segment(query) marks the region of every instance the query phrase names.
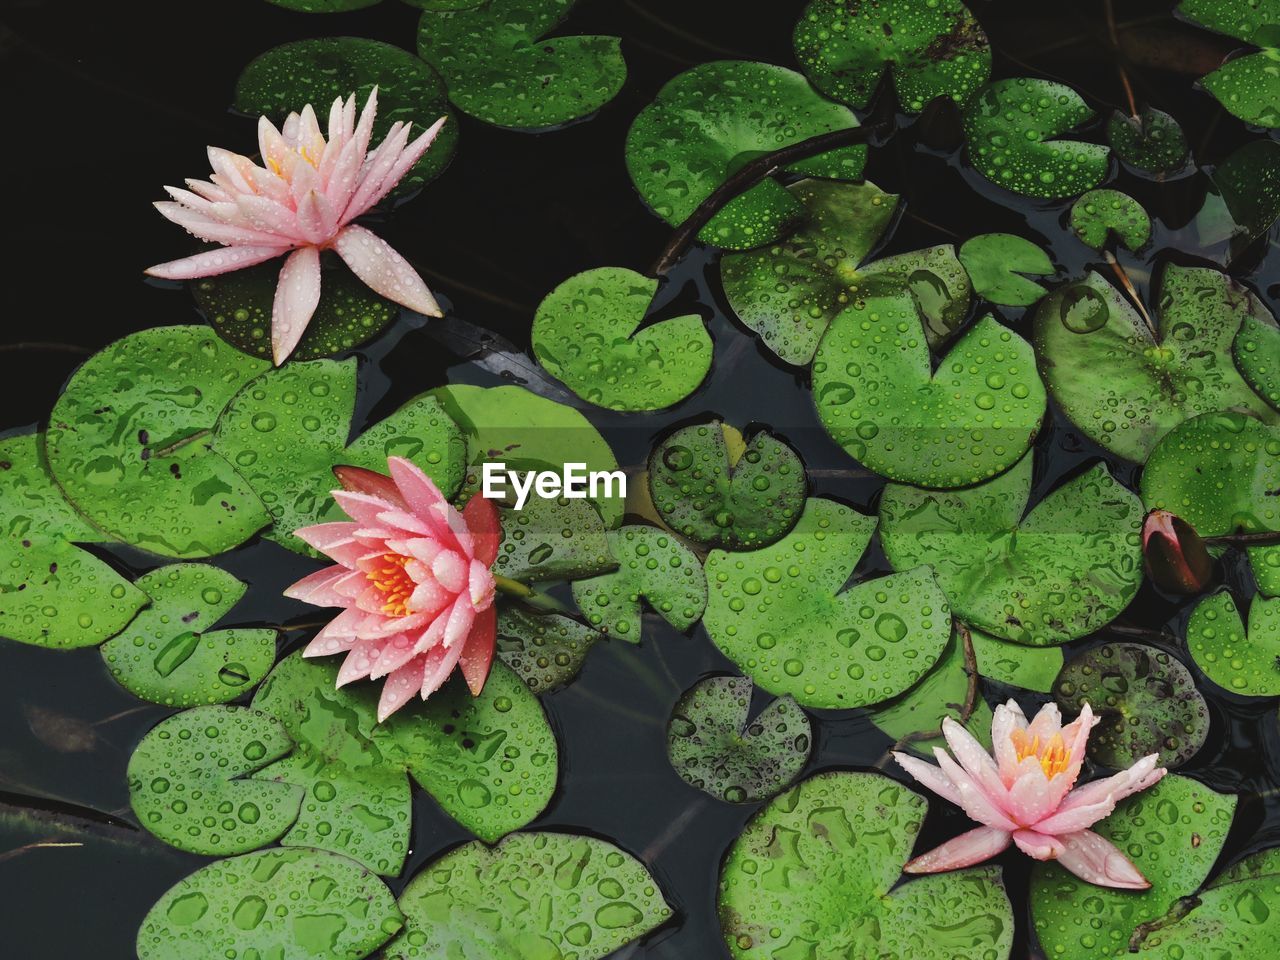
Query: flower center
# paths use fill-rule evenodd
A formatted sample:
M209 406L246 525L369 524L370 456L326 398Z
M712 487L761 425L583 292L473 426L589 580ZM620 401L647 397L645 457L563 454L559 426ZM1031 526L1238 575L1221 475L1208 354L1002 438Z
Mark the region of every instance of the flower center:
M1028 757L1037 759L1046 777L1050 779L1067 769L1071 761L1071 754L1060 734L1056 734L1042 746L1039 736L1029 737L1025 731L1015 730L1009 737L1015 749L1016 759L1020 762Z
M375 567L367 574L369 582L382 593L384 601L382 612L390 617L403 617L409 614L409 602L416 585L405 568L410 558L402 555L389 553L382 556Z

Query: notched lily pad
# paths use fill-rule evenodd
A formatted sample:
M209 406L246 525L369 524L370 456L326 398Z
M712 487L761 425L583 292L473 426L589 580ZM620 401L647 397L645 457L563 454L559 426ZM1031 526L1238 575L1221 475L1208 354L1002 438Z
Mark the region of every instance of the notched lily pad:
M1187 627L1187 647L1196 665L1214 682L1231 692L1248 696L1263 697L1280 695L1280 597L1269 599L1255 597L1250 605L1247 635L1244 622L1230 592L1221 591L1202 600L1194 610Z
M608 534L610 550L618 565L616 570L593 578L574 581L572 588L574 600L590 624L603 634L638 644L641 638L641 598L678 631L688 630L702 615L707 603L707 585L702 566L695 555L672 535L655 527L629 524Z
M1197 753L1209 735L1210 718L1207 704L1196 688L1191 672L1174 656L1155 647L1130 643L1107 643L1079 653L1063 668L1053 691L1063 710L1076 714L1087 701L1101 720L1088 741L1089 756L1104 766L1125 769L1150 753L1158 753L1161 766L1180 766Z
M966 241L960 248L959 259L970 278L975 292L990 303L1012 306L1029 306L1044 296L1047 291L1043 286L1019 274L1048 277L1056 271L1047 253L1040 247L1025 238L1006 233L992 233L976 236Z
M795 778L807 762L813 742L809 718L791 697L779 697L754 717L750 717L752 682L744 677L720 676L703 679L680 698L667 727L668 755L675 770L690 785L718 799L732 803L756 802L774 795Z
M1161 110L1149 107L1142 111L1136 119L1118 110L1112 113L1107 124L1107 137L1116 155L1129 167L1156 178L1166 177L1180 172L1187 167L1190 152L1186 137L1177 119Z
M1254 315L1249 315L1244 318L1232 344L1232 356L1241 375L1251 388L1274 408L1280 411L1280 328Z
M594 505L587 500L562 497L552 499L532 496L521 510L506 508L498 510L503 537L493 569L495 573L523 583L557 580L573 580L597 575L616 567L617 563L610 552L605 526Z
M591 647L603 637L600 633L570 617L548 613L534 613L515 604L502 604L498 610L496 651L498 656L534 693L546 693L565 685L576 677Z
M680 224L729 176L753 158L818 135L858 126L851 110L823 99L799 73L773 65L742 61L719 61L697 66L670 80L633 123L627 136L626 161L634 185L656 214L674 227ZM800 201L773 178L767 178L728 202L698 234L703 242L734 250L745 249L774 241L799 222L805 211ZM846 180L860 177L867 153L864 145L839 148L785 168L785 172Z
M1101 251L1113 235L1129 251L1137 251L1149 243L1152 229L1150 217L1140 203L1125 193L1109 189L1096 189L1085 193L1074 202L1070 214L1071 229L1080 240L1094 250Z
M604 267L580 273L558 285L538 306L531 333L534 355L545 369L588 402L618 411L656 410L676 404L697 389L711 368L713 343L699 315L685 315L641 327L659 285L658 281L624 268Z
M151 602L120 634L100 648L106 664L115 680L139 698L169 706L188 707L226 702L240 696L259 682L273 666L276 652L276 630L263 628L211 630L242 598L247 586L225 571L207 564L176 564L150 571L136 582Z
M731 549L750 549L776 542L794 526L803 509L808 484L802 462L791 447L761 429L740 447L727 443L725 424L715 422L678 429L652 451L648 465L648 480L653 504L664 523L683 536L700 544Z

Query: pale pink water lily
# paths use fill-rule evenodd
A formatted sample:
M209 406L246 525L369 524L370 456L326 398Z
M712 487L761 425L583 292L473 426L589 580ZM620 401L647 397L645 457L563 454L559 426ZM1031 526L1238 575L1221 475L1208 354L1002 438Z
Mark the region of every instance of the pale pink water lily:
M1016 701L996 707L992 728L994 759L962 725L947 717L941 727L954 756L935 747L936 766L902 753L893 753L899 764L930 790L958 806L981 825L910 861L904 869L909 873L934 873L973 865L997 855L1012 843L1038 861L1055 859L1066 869L1087 882L1108 887L1136 890L1149 888L1149 882L1120 850L1088 827L1112 813L1118 801L1158 782L1167 771L1156 766L1157 754L1144 757L1127 770L1073 789L1083 763L1088 735L1097 722L1087 702L1076 720L1064 727L1056 704L1046 704L1029 724Z
M165 187L172 200L154 204L161 214L200 239L224 245L219 248L148 268L147 273L160 278L184 280L216 275L255 265L288 253L279 275L272 312L272 355L277 366L292 353L312 318L321 292L321 250L334 249L356 276L380 295L420 313L440 317L439 306L419 274L398 252L368 229L352 222L382 200L428 150L446 120L442 117L410 143L410 123L396 122L378 148L369 149L378 100L375 86L357 122L355 96L335 100L329 112L327 140L311 105L288 116L280 130L266 117L259 119L258 136L262 167L247 157L214 147L207 148L213 172L208 182L187 180L188 189Z
M496 641L495 580L490 568L496 557L501 535L495 506L477 494L459 514L422 470L406 459L389 458L390 477L359 468L341 467L336 470L344 489L332 491L334 499L353 520L318 524L294 531L296 536L337 562L293 584L285 595L320 606L340 607L344 610L317 634L304 651L306 658L346 653L337 678L339 687L357 680L385 678L377 711L379 723L418 694L423 700L440 687L457 665L474 695L479 696L490 670Z

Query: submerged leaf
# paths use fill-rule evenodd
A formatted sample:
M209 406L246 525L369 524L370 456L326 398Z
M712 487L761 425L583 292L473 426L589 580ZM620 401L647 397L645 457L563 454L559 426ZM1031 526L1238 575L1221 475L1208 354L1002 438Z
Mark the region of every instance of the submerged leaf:
M1159 178L1179 173L1187 167L1190 153L1186 137L1178 121L1172 115L1148 106L1135 118L1118 110L1112 113L1107 124L1107 137L1117 157L1129 167L1142 173Z
M498 656L534 693L545 693L563 686L576 677L591 647L603 638L600 633L569 617L551 613L535 613L512 603L503 603L498 608L496 651Z
M1020 275L1049 276L1056 271L1046 251L1027 239L1012 234L992 233L978 235L965 242L960 248L959 259L970 278L975 292L984 299L992 303L1011 306L1028 306L1039 300L1047 292L1043 286Z
M1142 205L1125 193L1109 189L1095 189L1086 193L1076 200L1071 209L1070 224L1073 231L1080 240L1094 250L1101 251L1113 236L1130 251L1138 251L1151 240L1151 220Z
M1241 695L1260 697L1280 695L1280 597L1269 599L1254 597L1249 610L1248 633L1231 593L1222 591L1204 599L1197 605L1187 626L1187 647L1196 665L1212 680L1225 689Z
M1201 245L1222 261L1228 263L1269 232L1280 216L1280 143L1270 139L1248 141L1209 173L1210 186L1201 209L1195 217L1194 227Z

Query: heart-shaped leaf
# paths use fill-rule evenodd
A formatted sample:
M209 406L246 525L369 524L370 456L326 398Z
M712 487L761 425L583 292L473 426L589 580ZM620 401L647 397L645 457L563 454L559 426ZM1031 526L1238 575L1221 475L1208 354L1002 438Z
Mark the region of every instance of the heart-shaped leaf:
M1157 334L1153 334L1146 322L1119 291L1097 274L1058 289L1040 303L1034 316L1034 340L1044 382L1069 419L1087 436L1110 451L1137 462L1144 462L1162 436L1182 421L1199 414L1229 408L1246 409L1273 420L1280 419L1248 386L1231 360L1231 345L1244 318L1251 315L1272 328L1276 321L1252 293L1223 273L1208 268L1185 268L1170 263L1161 274Z
M906 112L917 113L938 96L947 96L961 104L989 78L992 52L985 33L966 6L957 0L938 0L924 5L914 0L879 0L873 4L849 3L844 0L811 0L797 23L793 39L797 59L813 84L827 96L858 108L866 108L884 73L890 73L899 104Z
M593 504L585 499L531 497L520 511L509 508L500 509L499 515L503 536L499 553L493 567L495 573L526 584L543 581L579 579L596 575L614 568L617 564L610 551L605 526Z
M622 267L602 267L580 273L559 284L541 303L534 320L531 335L534 354L543 367L582 398L600 406L623 411L654 410L672 406L696 390L710 369L714 344L697 314L682 316L641 327L659 282Z
M245 707L216 705L197 707L169 717L150 730L129 758L128 775L131 804L140 824L166 842L189 852L221 856L246 852L278 839L295 819L304 795L300 787L254 779L247 776L289 752L293 744L284 726L270 715Z
M272 849L223 860L205 866L171 888L148 913L136 938L139 960L226 960L227 956L295 959L320 957L353 960L369 955L401 929L404 920L388 887L356 862L323 850Z
M112 567L78 547L76 543L97 543L109 538L89 524L66 499L48 471L42 437L38 434L21 434L0 440L0 517L4 517L0 553L0 636L24 643L65 650L99 644L122 629L146 602L146 595L118 574Z
M1027 513L1033 467L1029 455L1009 472L986 483L963 490L935 492L894 484L886 487L880 503L881 541L890 563L899 571L930 564L957 617L997 637L1031 646L1052 646L1089 634L1113 620L1134 598L1142 579L1142 559L1139 538L1143 514L1140 500L1114 479L1102 463L1057 488Z
M924 799L891 779L875 773L834 772L812 777L777 798L752 819L729 853L721 873L719 911L724 939L734 960L777 960L781 958L840 960L851 957L909 957L913 960L952 960L959 957L1008 959L1013 937L1013 912L996 867L980 867L929 876L896 886L928 808Z
M1107 123L1107 137L1117 157L1129 167L1141 173L1160 178L1178 173L1186 168L1190 154L1186 136L1176 118L1156 108L1148 107L1135 118L1122 111L1113 111Z
M779 792L800 773L808 759L813 741L809 719L791 697L780 697L751 718L752 681L742 677L720 676L704 679L685 693L677 703L667 729L668 757L679 776L692 786L728 803L760 802Z
M742 447L729 448L724 424L715 422L685 427L670 435L651 453L648 464L648 481L653 504L664 523L681 535L700 544L731 549L753 549L776 541L793 527L803 510L807 485L803 464L791 447L761 429Z
M1280 328L1254 315L1249 315L1244 318L1232 344L1232 354L1237 368L1243 378L1255 392L1273 407L1280 411Z
M545 693L567 684L576 676L591 647L602 638L598 632L571 618L555 614L537 614L514 604L502 604L498 611L496 648L498 657L535 693Z
M494 849L475 842L458 848L426 868L409 883L399 901L407 919L406 931L387 948L388 960L485 960L559 957L598 960L652 931L672 914L644 864L605 840L562 833L520 833L507 838Z
M749 160L815 136L858 125L851 110L823 99L799 73L773 65L742 61L717 61L695 67L670 80L631 125L626 144L626 164L636 188L658 216L674 226L683 223L703 200ZM801 201L772 178L767 178L726 203L699 233L701 241L730 249L746 249L776 240L805 216ZM866 147L852 146L834 150L786 167L785 171L848 181L860 177L865 160Z
M712 551L705 562L710 594L703 625L717 646L762 688L777 695L790 695L801 705L817 708L842 708L868 705L893 698L915 684L941 655L950 634L950 610L941 590L925 567L847 587L851 573L874 533L876 520L830 500L811 498L793 531L773 545L749 552Z
M160 555L183 558L209 556L240 544L269 521L269 515L253 490L229 462L212 451L209 436L220 413L237 391L270 365L240 353L202 326L154 327L119 339L89 359L71 378L51 414L46 443L50 470L69 499L93 524L118 539Z
M1233 693L1263 697L1280 695L1280 597L1269 599L1255 597L1249 609L1248 632L1230 592L1222 591L1203 599L1196 607L1187 626L1187 646L1196 665L1214 682Z
M1122 800L1111 815L1092 828L1124 852L1152 884L1146 891L1116 890L1089 884L1052 862L1035 865L1031 877L1031 902L1034 925L1046 956L1070 960L1098 960L1130 956L1130 943L1139 926L1163 919L1182 898L1196 893L1220 853L1236 807L1236 797L1217 793L1193 780L1171 774L1151 788ZM1153 953L1164 960L1175 960L1177 953ZM1198 945L1203 950L1212 940Z
M276 632L272 628L209 630L243 598L247 586L227 572L207 564L176 564L150 571L136 582L151 603L118 635L100 648L108 669L117 682L142 699L170 706L186 707L227 702L253 688L273 667L276 651Z
M802 215L796 230L776 243L750 252L725 254L720 261L725 294L740 320L759 334L763 343L786 363L808 365L831 319L857 298L907 291L912 294L924 320L925 332L931 346L939 346L957 331L967 315L970 299L969 280L949 244L865 262L868 255L889 234L899 203L899 196L885 193L871 183L843 183L809 178L787 186L786 191L801 205Z
M608 534L610 550L617 563L617 570L596 577L574 581L572 588L574 600L590 624L602 634L635 643L641 640L641 598L677 630L687 630L702 616L707 603L707 582L697 557L674 536L658 528L642 525L629 525Z
M1189 670L1174 656L1156 647L1129 643L1108 643L1083 651L1066 664L1053 690L1063 709L1076 714L1087 701L1101 720L1088 741L1089 755L1097 762L1112 768L1127 768L1145 756L1156 752L1162 765L1172 767L1186 762L1203 746L1209 730L1209 712Z
M975 292L990 303L1012 306L1028 306L1036 302L1047 292L1043 286L1020 275L1049 276L1055 272L1053 264L1043 249L1022 237L1004 233L991 233L976 236L966 241L960 248L959 259L970 278Z
M1010 191L1035 198L1056 199L1079 194L1099 184L1109 172L1109 147L1075 140L1057 139L1091 118L1093 113L1076 91L1062 84L1037 78L1018 77L999 80L989 84L964 107L964 125L969 161L986 178Z
M461 433L436 399L424 393L347 444L356 400L356 360L295 362L266 372L238 393L219 419L211 446L234 464L271 513L274 523L266 536L297 552L312 553L293 531L312 524L346 518L329 494L337 486L332 471L334 465L351 465L386 473L388 456L406 457L421 467L447 496L457 490L464 474L466 445Z
M1141 204L1125 193L1109 189L1095 189L1084 194L1076 200L1071 209L1070 224L1073 231L1080 240L1094 250L1101 251L1113 235L1129 251L1138 251L1151 240L1151 219Z
M1030 344L988 316L967 329L934 371L913 300L901 294L858 301L835 318L818 348L813 364L812 389L819 416L828 433L853 457L875 472L894 480L931 487L957 487L981 482L1008 469L1021 458L1036 436L1047 404Z
M1200 84L1219 101L1224 108L1247 123L1263 127L1280 128L1280 5L1270 0L1183 0L1176 10L1181 16L1210 30L1236 38L1262 50L1254 53L1230 59L1219 68L1201 79Z
M497 126L540 130L590 115L614 98L627 78L618 36L560 36L550 40L542 39L566 18L576 0L492 0L479 8L442 12L430 8L422 15L418 35L418 54L444 76L452 102L463 112Z

